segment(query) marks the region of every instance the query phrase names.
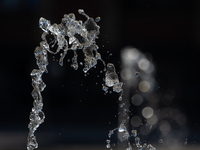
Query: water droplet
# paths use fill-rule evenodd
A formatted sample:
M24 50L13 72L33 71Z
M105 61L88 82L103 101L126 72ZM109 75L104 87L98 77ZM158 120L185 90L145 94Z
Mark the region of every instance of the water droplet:
M123 103L119 105L121 108L125 106L125 103Z
M126 131L126 128L124 124L122 123L121 123L119 128L118 129L119 132L123 132Z
M140 73L139 72L135 72L135 77L139 77L140 75Z
M48 32L50 25L51 27L50 21L46 20L45 18L41 17L39 21L39 26L43 31Z
M108 63L107 66L107 71L105 75L105 83L108 87L112 87L116 84L119 83L118 75L117 75L115 71L115 67L112 63Z
M110 148L111 147L109 143L105 146L108 148Z
M83 9L79 9L78 12L80 14L84 13L84 10Z
M108 139L107 138L106 143L110 143L110 140Z
M143 146L144 149L147 145L147 143L144 143Z
M159 139L159 143L163 143L163 140L161 139Z
M140 138L138 137L135 138L135 143L138 144L140 143Z
M102 86L103 91L105 91L105 93L108 89L108 87L103 85Z
M122 101L122 96L121 96L117 99L120 101Z
M132 135L132 136L136 137L137 135L137 130L133 130L131 131Z
M125 124L126 122L125 118L123 121L122 119L122 124ZM126 110L125 108L124 110Z
M99 17L95 18L95 22L99 22L101 19L102 18Z

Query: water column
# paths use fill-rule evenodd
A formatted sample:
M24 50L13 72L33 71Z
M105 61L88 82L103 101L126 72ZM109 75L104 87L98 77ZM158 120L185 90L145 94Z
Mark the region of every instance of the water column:
M121 79L125 86L123 88L124 90L123 95L123 99L121 103L120 101L119 107L119 111L120 113L118 119L119 124L121 124L122 121L126 121L126 124L125 124L128 131L130 130L130 126L129 128L130 122L130 106L131 108L130 98L131 96L130 89L133 85L135 87L136 85L133 81L137 80L136 76L137 78L139 75L139 71L138 73L134 66L135 64L135 59L137 59L139 55L139 54L138 50L130 47L131 48L124 48L121 52L121 62L122 66L121 73L120 72ZM124 135L120 132L118 132L118 136L120 140L122 138L120 137ZM123 145L119 145L120 149L121 149ZM135 130L134 130L135 132L135 137L137 131ZM130 144L129 140L127 144L130 145Z

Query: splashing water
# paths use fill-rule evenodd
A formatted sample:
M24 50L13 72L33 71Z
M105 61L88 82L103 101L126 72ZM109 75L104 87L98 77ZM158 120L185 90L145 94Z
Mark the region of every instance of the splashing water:
M36 64L38 65L38 69L34 69L31 73L33 90L31 94L34 100L32 110L29 117L30 121L28 126L29 130L27 141L27 150L33 150L39 147L34 134L40 124L44 122L45 116L42 110L43 106L43 101L41 93L45 88L46 86L42 79L43 72L48 73L47 67L48 63L48 52L55 55L61 51L60 56L59 64L63 67L63 61L68 51L68 50L72 50L74 53L71 66L76 70L78 69L78 64L77 60L78 56L75 50L82 49L84 56L84 73L87 73L89 70L97 65L97 61L99 60L103 63L104 67L105 75L105 84L102 85L102 89L107 93L109 88L112 88L113 92L120 93L119 99L117 100L122 101L122 97L123 91L122 87L123 83L119 81L117 73L116 75L115 66L111 63L105 64L101 57L100 53L97 51L99 48L96 44L95 40L97 39L100 32L99 29L101 28L95 23L100 21L100 17L97 17L95 20L86 14L82 8L77 11L88 19L84 23L80 20L78 21L73 13L65 14L60 24L56 24L51 25L50 21L45 19L46 18L41 17L39 21L39 27L44 31L41 37L42 41L40 42L40 46L36 47L34 53L36 60ZM135 143L137 147L141 150L146 147L149 150L156 150L151 144L142 146L140 143L140 139L137 135L137 130L132 130L131 135L129 133L126 127L126 122L127 121L123 120L119 127L109 131L106 147L111 149L111 141L110 139L112 134L117 131L123 134L120 140L123 141L127 141L129 146L125 150L132 150L132 147L129 141L129 137L134 136L135 138ZM49 34L54 37L54 40L48 43L46 36ZM56 43L58 47L54 53L51 49L55 46ZM128 111L125 107L124 109L123 113L125 117ZM137 77L140 75L138 71L135 76ZM125 106L125 103L121 103L121 107ZM52 42L53 44L51 47L49 46ZM69 37L68 41L65 37ZM82 61L80 64L83 65Z

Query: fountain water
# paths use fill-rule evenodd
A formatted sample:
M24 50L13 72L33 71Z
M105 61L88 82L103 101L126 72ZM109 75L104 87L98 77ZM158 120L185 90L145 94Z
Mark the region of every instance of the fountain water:
M95 41L98 37L100 28L96 23L101 20L99 16L95 20L87 15L81 8L77 11L82 15L88 19L84 23L80 20L78 21L73 13L65 14L60 24L55 24L51 25L50 21L45 19L41 17L39 21L39 27L44 31L41 37L43 42L40 42L40 46L36 47L34 52L38 69L34 69L31 73L33 90L31 94L34 100L32 110L29 117L30 121L28 126L29 130L27 141L27 150L32 150L38 148L38 144L36 138L34 134L40 124L44 122L45 116L42 110L43 106L43 101L41 93L46 86L42 79L43 72L48 73L47 67L48 63L48 52L55 55L61 51L59 63L62 67L63 61L69 49L74 52L74 57L72 58L72 62L71 66L76 70L78 69L77 54L75 50L82 49L84 56L84 73L87 73L90 69L96 65L99 59L104 65L105 77L105 84L102 85L102 89L107 93L109 88L112 88L113 92L121 93L118 100L122 102L122 97L123 91L122 87L123 83L119 81L117 73L116 75L115 66L111 63L105 64L101 57L100 53L98 53L98 47ZM145 144L141 145L140 139L137 135L137 130L132 130L130 135L126 127L126 120L122 120L121 124L116 128L110 131L108 135L109 139L105 142L107 142L106 148L111 148L110 141L111 135L116 131L123 134L120 140L128 142L128 148L125 150L133 150L129 140L131 136L135 136L135 143L139 150L141 150L146 147L149 150L156 150L151 144L147 145ZM49 34L53 35L54 38L55 39L48 43L46 36ZM54 53L51 49L57 42L58 48ZM126 117L129 111L129 110L124 107L123 114ZM136 72L136 77L139 76L139 72ZM48 46L53 43L52 47ZM69 41L65 38L68 37ZM122 108L125 104L124 102Z

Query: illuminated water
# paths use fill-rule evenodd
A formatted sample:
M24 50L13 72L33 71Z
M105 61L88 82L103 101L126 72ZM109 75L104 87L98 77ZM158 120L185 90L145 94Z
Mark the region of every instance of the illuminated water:
M81 21L76 19L75 15L73 13L65 14L60 24L55 24L51 25L50 21L45 19L46 18L41 17L39 21L39 27L44 31L41 37L43 42L40 42L40 46L36 47L34 52L38 69L34 69L31 73L33 90L32 92L32 96L34 100L32 110L29 117L30 121L28 126L29 130L27 141L27 150L32 150L38 148L38 144L36 138L34 134L40 124L44 122L45 116L42 110L43 106L43 102L41 93L46 86L42 79L43 72L48 73L47 67L48 63L48 52L55 55L60 52L60 58L59 63L62 67L63 63L63 60L67 54L68 50L72 50L74 53L71 66L76 70L77 70L79 66L77 60L78 56L75 50L82 49L84 56L84 73L87 73L89 70L97 65L97 61L99 60L103 63L104 67L105 77L105 82L102 86L102 88L107 94L109 88L112 88L112 91L120 94L118 100L122 102L123 88L122 90L123 82L119 81L118 75L116 73L115 66L111 63L105 64L101 57L100 53L98 53L99 46L98 48L95 41L98 37L100 28L97 24L98 21L100 21L100 16L95 19L89 17L81 8L77 11L88 19L84 23ZM147 145L145 142L142 146L139 136L138 138L137 130L133 130L129 133L126 126L127 120L123 119L118 128L109 131L108 136L109 139L106 140L106 147L111 149L111 137L115 132L122 133L120 140L122 142L127 142L128 146L125 150L132 150L131 142L135 142L136 147L140 150L146 148L149 150L155 150L155 148L150 144ZM125 107L125 103L120 103L120 107L123 108L122 114L124 118L128 118L129 110ZM51 35L55 38L49 43L46 37L49 33ZM148 112L153 110L147 108L143 111L147 111L148 113L144 112L144 115L152 115ZM55 45L56 44L59 46L55 52L51 50ZM141 73L136 72L134 77L138 77ZM143 68L145 62L141 62L140 64ZM136 139L130 141L131 136ZM70 39L67 42L66 36ZM82 61L79 65L83 65ZM52 45L50 48L50 43Z

